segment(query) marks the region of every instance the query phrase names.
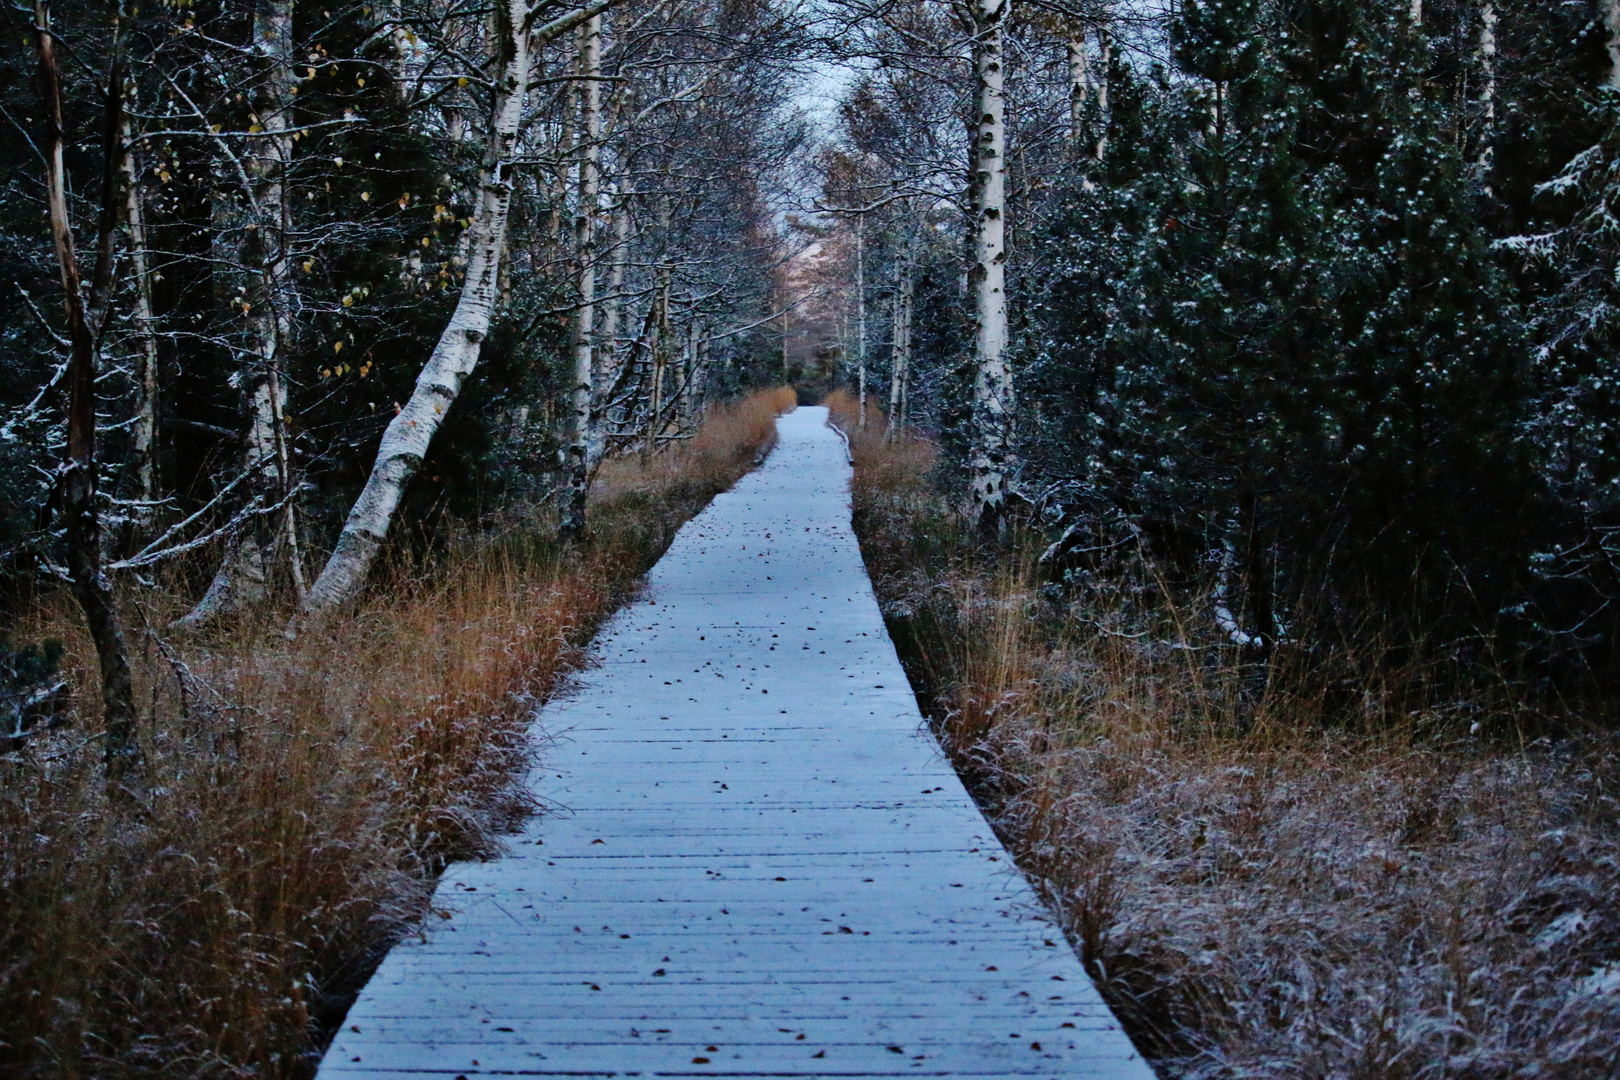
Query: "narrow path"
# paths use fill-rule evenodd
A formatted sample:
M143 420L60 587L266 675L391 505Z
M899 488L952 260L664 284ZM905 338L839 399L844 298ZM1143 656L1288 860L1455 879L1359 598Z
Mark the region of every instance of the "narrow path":
M539 724L555 740L533 785L547 807L495 862L451 866L433 904L447 915L393 950L351 1011L320 1069L322 1079L435 1075L718 1076L913 1076L1152 1077L928 735L884 627L851 529L845 447L821 408L801 408L779 421L780 443L764 465L685 527L652 573L648 597L619 615L596 643L601 662L574 697L547 707Z

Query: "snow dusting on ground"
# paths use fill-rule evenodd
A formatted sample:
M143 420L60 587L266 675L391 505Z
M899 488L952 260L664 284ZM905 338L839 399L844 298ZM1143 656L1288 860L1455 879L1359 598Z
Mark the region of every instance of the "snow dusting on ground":
M395 948L351 1011L322 1065L322 1078L451 1075L1088 1076L1148 1080L1151 1076L931 740L886 633L850 525L846 448L820 408L801 408L779 421L780 444L766 463L684 528L652 574L648 593L607 627L596 644L600 662L576 696L548 707L538 721L551 742L532 788L548 810L531 821L502 860L449 868L422 933Z

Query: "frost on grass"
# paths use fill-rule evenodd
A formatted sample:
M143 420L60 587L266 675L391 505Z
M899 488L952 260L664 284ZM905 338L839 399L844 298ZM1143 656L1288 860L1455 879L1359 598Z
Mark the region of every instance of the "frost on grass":
M47 595L25 637L65 639L68 725L35 733L0 762L0 1076L303 1078L309 1076L332 1029L389 946L426 913L436 876L448 860L498 856L508 828L532 807L520 782L538 752L529 734L532 710L582 658L582 647L690 516L750 468L794 396L766 392L710 409L699 435L679 450L604 464L591 543L565 550L517 509L479 534L450 539L440 562L426 567L402 558L348 617L289 641L280 634L287 612L270 609L186 638L166 628L187 607L183 595L132 603L132 661L142 707L144 801L112 800L102 788L91 648L68 607Z
M1495 756L1460 747L1400 747L1332 737L1306 737L1269 746L1186 742L1151 732L1086 732L1072 745L1052 748L1041 729L1013 720L978 744L973 753L1005 771L999 821L1046 884L1112 1001L1149 1037L1167 1070L1177 1076L1373 1077L1609 1076L1620 1035L1620 848L1615 793L1620 764L1614 739L1595 739Z
M1612 1077L1620 1032L1620 737L1592 732L1521 742L1522 705L1505 698L1464 711L1452 703L1411 714L1411 692L1363 681L1346 708L1344 671L1289 671L1284 650L1266 684L1221 633L1207 596L1177 612L1154 607L1151 590L1057 594L1033 572L1042 544L986 556L930 481L934 458L927 445L856 437L856 525L875 586L913 682L931 702L936 730L1020 864L1047 896L1105 996L1164 1075L1190 1079Z

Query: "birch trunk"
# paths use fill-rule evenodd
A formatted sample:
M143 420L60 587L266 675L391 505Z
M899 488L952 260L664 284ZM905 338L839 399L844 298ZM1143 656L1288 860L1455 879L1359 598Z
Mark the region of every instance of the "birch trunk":
M393 50L395 91L399 101L405 104L413 98L417 83L422 75L426 59L426 50L419 38L404 22L405 13L399 0L394 0L389 5L389 35Z
M1013 403L1013 378L1007 355L1009 333L1005 289L1005 129L1003 33L1007 0L974 0L973 14L976 134L972 151L974 202L974 261L969 275L975 321L975 367L969 463L973 513L980 530L996 530L1004 513L1013 460L1010 437Z
M571 30L613 5L614 0L598 0L525 34L529 9L525 0L502 0L501 70L493 103L479 199L471 226L466 274L457 307L417 381L412 396L385 430L371 475L351 511L333 553L302 605L304 613L322 614L352 599L359 591L390 526L404 491L423 461L434 434L476 364L493 315L501 253L504 248L513 187L506 173L524 120L524 104L533 54L542 43Z
M604 299L601 333L594 356L592 415L588 448L588 468L593 471L606 453L604 429L611 400L621 380L618 340L623 308L623 290L626 276L631 227L628 194L620 190L615 199L612 212L613 255L609 272L607 295Z
M252 49L261 59L261 73L252 107L252 119L258 131L244 166L252 188L247 192L249 215L241 262L258 276L249 293L248 315L256 360L246 378L248 405L245 470L254 475L253 494L264 505L286 502L277 521L258 516L232 539L204 596L177 625L196 627L266 599L277 554L285 551L299 601L305 590L294 511L288 498L295 486L284 428L286 397L280 368L291 349L299 299L288 250L293 211L285 179L293 156L292 111L298 79L294 71L293 0L260 0L252 24Z
M577 261L579 299L573 325L573 378L569 394L563 465L566 486L561 505L560 536L567 541L584 537L589 478L595 335L596 253L596 220L599 196L601 32L601 15L595 15L581 27L578 57L580 117L580 151L574 247Z
M693 360L694 366L691 394L694 423L694 431L701 425L706 414L707 389L710 342L708 323L705 321L694 326Z
M132 319L139 348L136 381L140 394L133 439L140 496L144 500L154 499L157 488L157 466L159 398L158 384L159 356L153 311L151 282L147 260L147 238L144 223L144 211L139 182L140 168L135 156L133 125L126 114L122 126L123 164L126 204L125 226L130 246L129 255L135 290ZM133 95L133 81L125 85L126 99Z
M1104 161L1107 151L1110 116L1109 81L1112 59L1112 38L1107 26L1099 26L1097 32L1100 71L1093 81L1096 94L1098 113L1098 132L1093 155L1097 161Z
M1494 170L1494 158L1497 129L1496 95L1497 89L1497 45L1496 32L1498 17L1493 1L1486 0L1480 10L1479 53L1483 86L1481 91L1482 123L1480 147L1477 164L1485 194L1492 194L1491 176Z
M649 410L642 457L644 464L656 450L657 438L661 434L664 384L666 380L666 352L670 326L670 297L672 266L667 262L660 264L651 339L651 383L649 389Z
M901 291L899 374L899 428L903 433L909 426L909 385L910 363L912 356L912 322L914 295L914 280L912 274L912 260L908 251Z
M255 20L255 47L265 58L266 75L257 114L265 135L250 163L250 174L262 183L256 197L261 269L258 306L255 311L261 370L256 381L253 434L248 452L260 454L266 500L286 502L277 525L267 521L265 558L269 558L284 544L298 601L303 601L306 590L300 557L296 518L290 497L295 487L285 425L286 390L281 371L293 345L299 298L289 251L293 209L287 179L294 150L292 112L298 79L294 71L293 0L264 0Z
M1067 55L1070 90L1070 148L1078 155L1084 139L1086 111L1090 96L1091 78L1088 61L1085 51L1085 29L1083 25L1073 29L1067 41Z
M37 0L34 8L39 92L46 119L44 155L47 167L48 217L60 271L71 350L68 372L67 454L59 470L69 578L98 655L104 711L103 758L109 782L123 788L139 761L134 694L121 623L103 566L100 521L96 505L97 478L95 396L100 334L111 292L114 233L118 224L123 143L124 52L128 14L118 7L107 82L103 137L104 162L97 255L87 298L85 294L69 216L60 76L48 2Z
M682 337L680 388L676 412L677 433L685 435L691 432L695 426L694 395L698 374L696 325L689 322L685 327Z
M896 268L895 296L891 322L891 379L888 414L886 420L885 441L892 441L904 423L905 389L909 365L909 313L912 287L908 255Z
M856 218L856 282L857 306L857 368L858 376L859 428L864 431L867 426L867 335L864 269L864 214Z
M1606 47L1610 62L1610 67L1605 84L1609 88L1620 89L1620 0L1602 0L1602 11L1607 37Z

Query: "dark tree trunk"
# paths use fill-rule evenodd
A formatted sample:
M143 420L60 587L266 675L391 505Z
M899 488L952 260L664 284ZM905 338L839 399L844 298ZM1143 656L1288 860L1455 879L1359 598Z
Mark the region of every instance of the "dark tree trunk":
M62 279L71 350L68 377L67 455L61 466L61 495L66 527L67 562L73 595L81 607L98 654L104 705L104 757L109 781L122 786L139 759L133 688L122 631L111 588L103 570L100 523L96 508L95 386L99 325L104 321L111 290L114 233L118 224L123 146L121 134L126 13L116 5L106 98L103 171L97 255L87 302L68 214L60 75L47 0L35 0L39 92L47 123L45 154L48 165L49 217Z

